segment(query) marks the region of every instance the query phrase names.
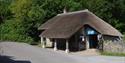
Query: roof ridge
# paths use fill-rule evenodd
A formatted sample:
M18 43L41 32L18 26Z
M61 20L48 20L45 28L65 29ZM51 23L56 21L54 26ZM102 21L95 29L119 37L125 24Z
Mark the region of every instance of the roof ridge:
M84 10L77 11L69 12L65 13L57 14L57 16L64 15L74 14L84 12L89 12L89 10L88 9L84 9Z

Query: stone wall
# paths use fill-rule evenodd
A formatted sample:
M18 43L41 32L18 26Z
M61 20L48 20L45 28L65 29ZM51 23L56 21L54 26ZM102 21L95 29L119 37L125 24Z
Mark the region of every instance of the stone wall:
M46 47L52 47L53 43L52 45L53 42L50 40L52 39L46 38Z
M116 41L112 42L114 41L112 41L107 40L103 42L103 50L107 52L122 53L125 53L125 44L122 40Z

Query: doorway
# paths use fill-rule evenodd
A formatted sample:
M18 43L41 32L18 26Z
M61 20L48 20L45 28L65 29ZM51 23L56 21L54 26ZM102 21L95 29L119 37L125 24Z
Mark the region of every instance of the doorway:
M97 48L98 46L98 42L97 35L89 35L89 48Z

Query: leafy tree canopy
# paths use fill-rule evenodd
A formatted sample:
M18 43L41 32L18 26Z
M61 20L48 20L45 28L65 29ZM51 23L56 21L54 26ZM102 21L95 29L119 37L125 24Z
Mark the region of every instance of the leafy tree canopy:
M123 33L125 33L125 16L124 18L125 12L125 0L91 0L0 0L0 34L0 40L9 40L13 41L30 42L37 42L39 41L39 37L40 31L37 30L37 29L41 24L45 22L49 19L58 14L63 12L63 9L66 7L69 12L72 11L76 11L86 9L88 9L94 13L101 18L109 23Z

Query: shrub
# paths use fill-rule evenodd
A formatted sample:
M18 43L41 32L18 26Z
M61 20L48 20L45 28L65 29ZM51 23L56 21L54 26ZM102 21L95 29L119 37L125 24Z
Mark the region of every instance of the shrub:
M22 26L21 26L19 22L12 20L9 20L5 21L5 24L1 24L0 28L1 26L0 39L0 40L5 41L5 40L8 41L12 41L25 42L30 43L28 42L33 42L33 39L25 33L25 28Z

